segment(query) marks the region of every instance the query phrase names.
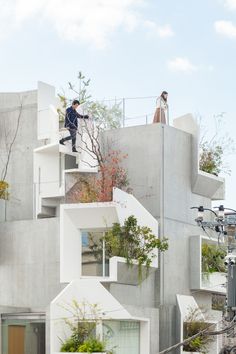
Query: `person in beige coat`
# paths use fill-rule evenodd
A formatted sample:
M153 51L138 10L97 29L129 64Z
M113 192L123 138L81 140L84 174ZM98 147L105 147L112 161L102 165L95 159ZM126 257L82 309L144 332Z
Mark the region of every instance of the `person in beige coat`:
M167 122L167 116L168 106L167 102L168 94L166 91L163 91L159 98L157 99L156 108L155 115L154 113L153 123L159 123L166 124Z

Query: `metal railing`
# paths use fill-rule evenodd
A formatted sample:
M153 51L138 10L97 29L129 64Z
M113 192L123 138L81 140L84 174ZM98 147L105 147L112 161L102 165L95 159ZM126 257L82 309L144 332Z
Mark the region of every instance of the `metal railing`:
M155 111L157 107L157 103L161 96L146 96L142 97L127 97L110 99L98 100L93 101L98 103L105 104L108 108L112 108L114 105L118 105L121 111L121 126L124 127L130 126L139 125L149 124L153 122ZM166 105L166 124L170 125L169 124L169 107L170 106ZM83 114L86 114L86 103L82 109Z

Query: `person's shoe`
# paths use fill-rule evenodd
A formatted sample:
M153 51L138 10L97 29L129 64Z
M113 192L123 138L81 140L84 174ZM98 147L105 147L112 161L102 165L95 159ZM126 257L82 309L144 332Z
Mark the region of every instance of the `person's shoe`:
M77 148L72 148L72 152L79 152L75 149Z
M63 145L65 145L64 140L62 139L58 141L60 142L59 143Z

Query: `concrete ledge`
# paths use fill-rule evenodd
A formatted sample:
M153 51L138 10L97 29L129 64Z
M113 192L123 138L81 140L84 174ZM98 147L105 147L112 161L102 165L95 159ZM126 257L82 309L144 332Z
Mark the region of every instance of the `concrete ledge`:
M188 133L192 135L192 192L199 195L209 198L213 200L223 200L225 197L225 182L224 178L218 177L214 175L199 170L199 127L197 123L191 114L187 114L183 116L175 119L173 123L175 128L179 129Z
M192 184L192 192L214 200L223 200L225 197L225 190L224 186L225 182L224 178L218 177L214 175L199 170L197 174L196 174Z

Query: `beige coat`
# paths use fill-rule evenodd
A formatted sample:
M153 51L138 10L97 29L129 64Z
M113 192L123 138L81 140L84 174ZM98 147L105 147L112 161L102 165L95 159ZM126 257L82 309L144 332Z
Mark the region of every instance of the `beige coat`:
M155 115L154 113L153 123L161 123L166 124L166 121L165 112L163 108L158 107L157 109L156 107Z
M159 99L157 101L157 107L154 115L153 122L154 123L159 123L166 124L166 117L168 106L166 102L161 98L163 97L159 97Z

